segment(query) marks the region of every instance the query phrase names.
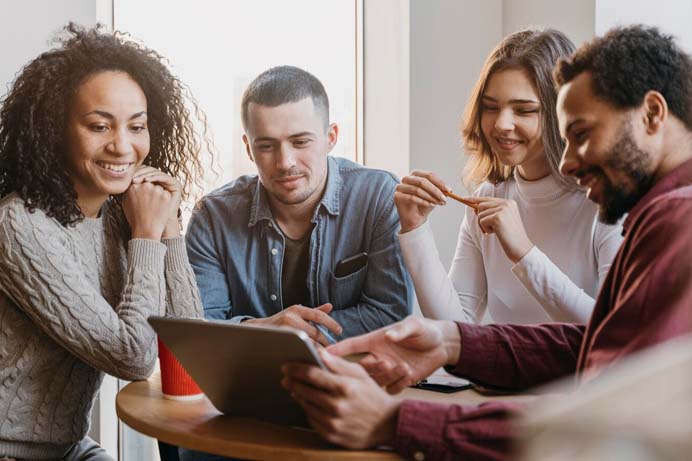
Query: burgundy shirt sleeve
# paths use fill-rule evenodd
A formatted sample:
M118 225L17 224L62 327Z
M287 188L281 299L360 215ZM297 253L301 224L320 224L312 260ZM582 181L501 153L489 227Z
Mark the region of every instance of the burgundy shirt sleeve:
M462 459L485 460L507 460L510 453L512 432L511 419L522 407L520 403L502 402L492 402L479 405L452 405L411 400L404 400L399 410L395 446L396 450L407 459L424 460L444 460Z
M585 329L583 325L558 323L537 325L475 325L458 323L462 345L459 359L455 367L447 367L448 371L481 385L519 391L549 382L567 375L575 373L579 353Z
M692 185L659 196L648 202L644 208L634 215L621 250L602 289L593 319L604 324L603 328L592 327L586 337L586 348L579 368L582 382L588 382L629 354L692 332Z

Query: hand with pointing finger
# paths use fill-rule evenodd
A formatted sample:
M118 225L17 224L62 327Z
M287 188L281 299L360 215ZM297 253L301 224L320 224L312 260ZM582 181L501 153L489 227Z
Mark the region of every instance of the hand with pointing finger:
M384 386L389 393L397 393L427 376L440 367L449 364L456 364L460 353L461 342L458 327L454 322L425 319L411 316L401 321L366 334L344 340L326 349L333 354L343 356L354 354L369 353L360 363L380 385Z

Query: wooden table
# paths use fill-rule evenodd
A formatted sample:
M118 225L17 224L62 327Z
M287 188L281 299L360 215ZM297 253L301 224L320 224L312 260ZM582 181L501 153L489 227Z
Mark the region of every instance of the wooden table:
M277 425L253 419L224 415L214 408L206 397L193 402L183 402L164 399L161 392L160 377L157 372L149 380L130 383L119 392L116 399L117 416L129 426L139 432L171 444L206 452L248 459L317 460L401 460L395 452L382 450L360 451L342 449L325 441L314 431ZM511 399L516 400L519 396L486 397L471 389L449 394L408 388L402 394L406 398L452 403L477 403L488 400Z

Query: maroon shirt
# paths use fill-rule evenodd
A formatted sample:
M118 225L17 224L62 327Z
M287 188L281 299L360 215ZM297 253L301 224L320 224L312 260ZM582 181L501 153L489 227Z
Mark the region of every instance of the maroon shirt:
M631 211L623 226L624 240L599 293L594 311L587 327L569 324L515 325L480 325L459 324L462 346L458 364L450 371L481 384L515 390L522 390L574 373L578 384L590 381L629 354L687 333L692 332L692 159L659 180ZM478 406L446 405L406 400L400 407L395 446L406 458L443 460L456 459L505 459L509 457L512 432L510 419L522 406L499 401Z

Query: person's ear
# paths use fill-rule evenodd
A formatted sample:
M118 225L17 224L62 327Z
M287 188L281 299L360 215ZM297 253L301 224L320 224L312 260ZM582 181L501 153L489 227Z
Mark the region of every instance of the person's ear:
M337 123L333 123L328 126L327 130L328 144L329 148L328 152L332 152L331 151L337 143L338 139L338 133L339 131Z
M668 115L668 109L666 100L660 92L651 90L647 92L644 97L643 105L642 105L644 113L644 122L646 126L647 133L651 135L660 131L666 122Z
M254 159L252 153L249 140L246 134L242 134L242 139L244 143L249 160L254 163Z

